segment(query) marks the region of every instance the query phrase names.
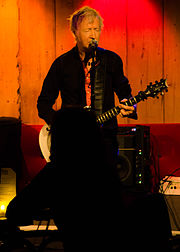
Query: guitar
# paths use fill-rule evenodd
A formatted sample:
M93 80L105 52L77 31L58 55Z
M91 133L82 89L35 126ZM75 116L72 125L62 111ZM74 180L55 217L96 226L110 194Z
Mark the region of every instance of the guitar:
M158 99L158 94L159 94L163 95L165 90L166 93L168 90L167 80L166 79L162 79L158 82L157 80L153 85L151 81L145 91L140 91L136 96L132 97L126 101L120 103L128 106L132 106L140 102L145 100L149 97L155 98L156 96ZM51 139L49 132L50 131L50 127L46 124L45 124L40 131L39 138L39 143L41 151L46 161L49 162L50 153ZM96 119L97 123L101 125L106 122L117 116L120 113L121 109L119 106L115 106L115 107L107 111L102 114L97 116Z

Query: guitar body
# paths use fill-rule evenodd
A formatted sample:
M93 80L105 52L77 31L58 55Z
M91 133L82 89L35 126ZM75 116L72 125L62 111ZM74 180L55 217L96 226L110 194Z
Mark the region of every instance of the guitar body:
M147 87L145 91L140 91L135 97L131 97L128 101L122 102L120 103L128 106L131 106L136 104L147 99L149 97L155 98L159 94L164 94L164 89L167 93L168 89L168 86L166 82L166 79L161 79L160 82L156 81L155 84L150 83ZM50 152L51 140L50 133L49 135L50 129L49 127L46 123L42 128L39 135L39 144L43 155L47 162L50 162ZM122 109L118 106L117 106L96 117L96 119L97 123L101 125L105 122L110 120L114 117L118 115Z
M49 132L50 132L50 128L46 123L41 129L39 135L39 143L42 154L44 157L46 161L46 162L50 162L50 152L51 142L51 138Z

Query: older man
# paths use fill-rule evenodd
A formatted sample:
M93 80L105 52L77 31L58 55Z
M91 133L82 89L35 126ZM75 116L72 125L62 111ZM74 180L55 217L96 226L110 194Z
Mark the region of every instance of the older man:
M50 124L55 111L51 109L60 91L62 99L62 106L74 105L77 106L90 106L92 100L90 75L92 62L92 50L95 50L95 75L94 86L95 92L94 103L96 115L98 115L113 107L114 107L114 91L118 96L120 101L125 98L129 98L131 95L131 89L127 79L124 75L123 70L123 66L121 58L113 52L97 47L98 48L93 48L92 44L97 45L99 41L103 23L102 19L97 11L89 7L84 7L73 13L70 19L71 30L76 39L76 46L66 53L57 58L52 65L44 81L41 93L38 99L38 105L37 105L40 117ZM134 115L134 107L130 106L120 105L121 109L121 116L130 116ZM117 120L115 118L106 123L102 126L105 128L113 129L117 127Z
M123 72L123 64L121 58L114 52L97 47L100 38L103 22L101 17L97 11L87 6L86 6L73 13L70 19L70 27L76 41L76 46L69 51L57 58L52 65L44 81L42 89L37 104L39 115L47 124L51 124L55 112L52 107L56 100L60 92L62 100L62 107L72 106L91 107L98 116L110 109L114 107L114 93L116 93L120 101L131 97L131 88L128 81ZM104 122L102 126L105 142L105 146L107 153L107 161L112 167L116 168L117 143L116 138L117 120L115 116L110 120ZM120 114L122 117L127 116L136 119L135 107L131 106L127 106L120 104Z

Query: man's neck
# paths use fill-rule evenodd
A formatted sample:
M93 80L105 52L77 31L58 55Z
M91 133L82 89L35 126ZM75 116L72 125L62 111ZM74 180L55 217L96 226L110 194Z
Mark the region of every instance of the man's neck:
M85 64L87 64L87 62L92 62L92 53L91 52L87 52L83 50L80 50L78 46L79 55L82 61L85 61Z
M79 54L82 61L84 61L85 57L85 52L81 51L81 53L79 50Z
M83 48L81 48L77 43L77 47L78 49L79 55L82 61L84 60L85 56L85 50L84 52Z

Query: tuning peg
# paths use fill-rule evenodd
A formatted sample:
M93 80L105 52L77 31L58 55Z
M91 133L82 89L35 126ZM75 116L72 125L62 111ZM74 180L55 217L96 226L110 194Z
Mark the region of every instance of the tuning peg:
M165 94L162 90L161 95L162 96L166 95Z

